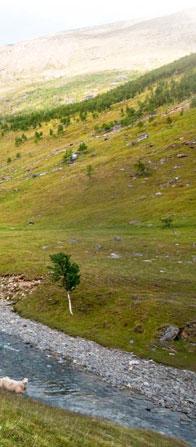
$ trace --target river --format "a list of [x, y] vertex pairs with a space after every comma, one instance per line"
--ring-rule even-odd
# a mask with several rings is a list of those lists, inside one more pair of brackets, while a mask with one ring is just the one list
[[78, 368], [74, 367], [72, 363], [55, 357], [53, 354], [41, 351], [35, 347], [22, 341], [22, 339], [13, 335], [9, 335], [4, 332], [0, 332], [0, 376], [9, 376], [18, 379], [25, 377], [29, 377], [29, 385], [26, 394], [31, 397], [42, 401], [50, 405], [62, 408], [83, 414], [105, 418], [125, 426], [132, 427], [139, 427], [153, 430], [183, 439], [189, 442], [191, 446], [196, 446], [196, 432], [194, 420], [180, 412], [170, 410], [156, 405], [138, 393], [131, 393], [127, 390], [121, 390], [107, 384], [95, 375]]

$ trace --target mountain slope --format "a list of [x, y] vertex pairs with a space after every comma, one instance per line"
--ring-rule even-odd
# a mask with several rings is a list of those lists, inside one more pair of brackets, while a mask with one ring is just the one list
[[[115, 70], [122, 71], [145, 71], [176, 59], [196, 51], [196, 10], [188, 10], [168, 16], [144, 21], [140, 23], [124, 22], [99, 27], [83, 29], [61, 33], [11, 45], [0, 47], [0, 92], [1, 100], [7, 101], [7, 107], [11, 102], [11, 98], [17, 91], [20, 97], [25, 97], [25, 86], [31, 86], [35, 91], [39, 86], [34, 84], [54, 80], [61, 77], [65, 85], [68, 77]], [[65, 101], [69, 101], [69, 97], [62, 96]]]
[[[163, 70], [168, 75], [159, 84], [153, 73], [145, 75], [148, 82], [144, 89], [142, 85], [128, 84], [129, 91], [135, 90], [134, 97], [121, 97], [121, 103], [112, 102], [110, 107], [96, 113], [88, 111], [85, 120], [79, 109], [70, 118], [69, 124], [62, 125], [62, 115], [53, 117], [50, 121], [37, 123], [37, 129], [31, 127], [24, 131], [3, 130], [0, 134], [0, 268], [2, 274], [21, 273], [32, 277], [43, 274], [44, 280], [40, 288], [17, 304], [17, 309], [26, 316], [37, 319], [68, 333], [93, 339], [105, 345], [117, 347], [173, 365], [194, 368], [194, 334], [165, 346], [159, 345], [159, 335], [164, 326], [174, 324], [181, 328], [193, 319], [195, 292], [195, 220], [194, 216], [195, 180], [195, 129], [196, 109], [190, 106], [193, 91], [189, 90], [190, 82], [184, 84], [185, 95], [180, 103], [178, 96], [178, 83], [189, 74], [190, 68], [185, 57], [186, 64], [180, 73], [169, 66]], [[70, 253], [81, 267], [81, 285], [73, 294], [74, 319], [69, 317], [62, 292], [48, 281], [46, 272], [50, 254], [61, 251]], [[66, 159], [70, 150], [77, 151], [82, 140], [87, 144], [87, 151], [82, 151], [75, 163], [67, 164]], [[154, 112], [150, 113], [144, 106], [154, 99]], [[143, 113], [138, 115], [138, 104]], [[111, 122], [120, 124], [107, 127]], [[161, 99], [161, 103], [157, 104], [156, 99]], [[114, 92], [107, 95], [113, 98]], [[127, 86], [121, 90], [126, 92]]]
[[115, 69], [121, 70], [146, 69], [152, 68], [173, 60], [184, 55], [196, 51], [196, 37], [195, 24], [196, 12], [192, 10], [146, 21], [133, 25], [126, 22], [118, 24], [60, 33], [53, 36], [45, 37], [0, 48], [1, 70], [1, 77], [5, 76], [7, 80], [13, 76], [35, 77], [50, 78], [62, 75], [71, 76], [84, 73]]

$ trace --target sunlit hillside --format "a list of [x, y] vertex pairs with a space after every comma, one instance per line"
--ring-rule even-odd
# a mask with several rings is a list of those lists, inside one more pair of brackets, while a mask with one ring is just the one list
[[127, 77], [132, 77], [136, 73], [143, 73], [196, 51], [196, 9], [190, 9], [170, 15], [149, 20], [128, 21], [64, 32], [14, 44], [0, 46], [0, 113], [10, 113], [31, 108], [41, 108], [70, 102], [97, 94], [125, 81]]
[[[195, 55], [150, 73], [104, 95], [86, 102], [22, 116], [1, 117], [0, 155], [0, 274], [22, 273], [29, 277], [43, 274], [43, 284], [32, 294], [17, 303], [17, 310], [24, 315], [41, 321], [71, 334], [86, 337], [108, 346], [117, 347], [173, 365], [193, 368], [194, 336], [172, 342], [165, 347], [160, 346], [159, 337], [161, 329], [168, 324], [175, 324], [181, 328], [193, 319], [195, 291], [195, 215], [194, 211], [195, 189], [195, 125], [196, 119], [195, 98]], [[47, 275], [50, 254], [62, 251], [71, 254], [81, 267], [81, 284], [73, 295], [74, 318], [70, 318], [62, 290], [52, 284]]]

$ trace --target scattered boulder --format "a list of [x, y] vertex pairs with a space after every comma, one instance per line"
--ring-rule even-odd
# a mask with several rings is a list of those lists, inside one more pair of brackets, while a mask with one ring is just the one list
[[100, 251], [102, 249], [102, 245], [100, 244], [96, 244], [95, 249], [97, 250], [95, 251]]
[[188, 146], [193, 149], [196, 147], [196, 139], [191, 141], [187, 141], [184, 143], [187, 147]]
[[143, 253], [138, 252], [134, 252], [132, 255], [135, 257], [143, 257]]
[[140, 135], [139, 135], [137, 139], [137, 142], [140, 142], [150, 137], [149, 136], [147, 133], [145, 133]]
[[178, 337], [185, 340], [190, 340], [188, 341], [192, 342], [196, 341], [196, 320], [194, 321], [188, 322], [183, 326], [185, 327], [180, 328], [179, 335]]
[[110, 254], [110, 258], [115, 259], [119, 259], [122, 257], [118, 254], [113, 252], [113, 253]]
[[169, 325], [162, 329], [160, 338], [160, 342], [165, 342], [169, 341], [176, 340], [176, 341], [182, 339], [186, 340], [190, 342], [194, 342], [196, 338], [196, 319], [195, 321], [187, 322], [184, 326], [180, 328], [174, 325]]
[[76, 161], [78, 157], [78, 153], [74, 152], [76, 153], [72, 153], [70, 160], [71, 158], [71, 162], [72, 162]]
[[163, 329], [160, 339], [160, 342], [165, 342], [169, 341], [174, 340], [178, 337], [180, 330], [181, 329], [174, 325], [170, 325], [164, 328]]
[[188, 155], [184, 153], [179, 153], [178, 155], [177, 153], [177, 158], [184, 158], [188, 157]]
[[122, 241], [122, 238], [120, 236], [116, 236], [112, 239], [115, 241], [119, 241], [118, 242]]

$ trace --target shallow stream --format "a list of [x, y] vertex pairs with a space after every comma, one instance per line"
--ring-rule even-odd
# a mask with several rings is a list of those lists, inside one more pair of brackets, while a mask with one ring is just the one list
[[8, 376], [18, 379], [25, 377], [29, 378], [29, 383], [27, 395], [31, 397], [45, 402], [50, 405], [62, 408], [83, 414], [105, 418], [125, 426], [132, 427], [139, 427], [154, 430], [189, 441], [191, 446], [196, 446], [196, 434], [195, 421], [184, 414], [176, 412], [160, 407], [156, 406], [139, 394], [131, 394], [129, 391], [119, 390], [107, 384], [92, 374], [82, 371], [70, 364], [56, 358], [50, 354], [39, 350], [25, 343], [20, 339], [2, 332], [0, 332], [0, 376]]

